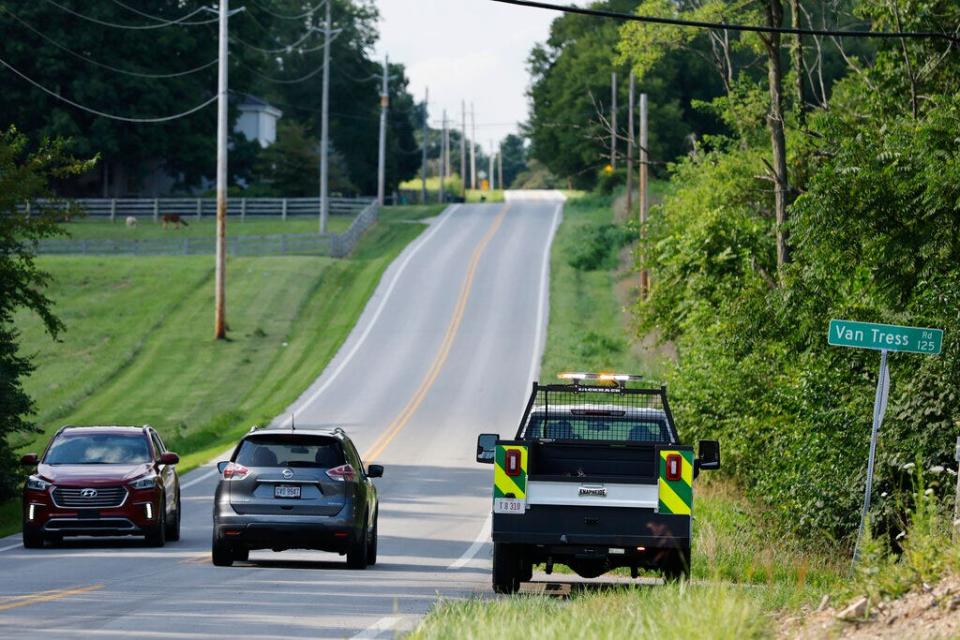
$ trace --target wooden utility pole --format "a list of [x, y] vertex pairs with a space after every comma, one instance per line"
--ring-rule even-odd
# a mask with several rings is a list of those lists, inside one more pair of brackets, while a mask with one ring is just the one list
[[421, 176], [422, 180], [421, 195], [421, 204], [427, 204], [427, 182], [428, 160], [428, 144], [429, 140], [428, 119], [429, 89], [426, 87], [422, 118], [422, 159]]
[[466, 112], [465, 101], [462, 101], [461, 108], [462, 121], [460, 147], [460, 166], [461, 196], [465, 202], [466, 196], [466, 139], [467, 135], [466, 126]]
[[612, 169], [616, 170], [617, 162], [617, 113], [618, 109], [617, 100], [617, 76], [616, 72], [612, 72], [611, 77], [611, 89], [610, 142], [610, 162]]
[[326, 12], [324, 30], [323, 65], [321, 119], [321, 155], [320, 196], [321, 204], [319, 230], [321, 234], [326, 232], [329, 213], [328, 175], [329, 171], [329, 118], [330, 52], [332, 38], [334, 34], [332, 26], [332, 2], [328, 0], [326, 4]]
[[641, 259], [642, 267], [640, 273], [640, 289], [641, 299], [646, 299], [649, 288], [649, 274], [645, 263], [646, 259], [646, 251], [644, 242], [646, 238], [646, 226], [648, 215], [649, 200], [648, 187], [648, 132], [647, 93], [640, 93], [640, 129], [639, 158], [639, 199], [640, 213], [639, 217], [641, 240]]
[[385, 203], [385, 173], [386, 151], [387, 119], [387, 114], [389, 103], [389, 66], [388, 57], [385, 56], [383, 67], [383, 73], [380, 99], [381, 107], [379, 137], [378, 172], [378, 201], [381, 208]]
[[503, 145], [501, 141], [500, 147], [497, 154], [498, 170], [498, 183], [501, 189], [505, 191], [505, 187], [503, 179]]
[[225, 281], [227, 194], [227, 170], [228, 154], [227, 139], [228, 117], [228, 27], [229, 0], [220, 0], [219, 21], [218, 106], [217, 131], [217, 188], [216, 251], [215, 276], [215, 339], [226, 339], [225, 301]]
[[488, 159], [489, 171], [489, 186], [491, 193], [495, 190], [496, 184], [494, 178], [494, 168], [495, 150], [494, 145], [491, 139], [490, 146], [490, 154]]
[[471, 172], [471, 189], [475, 191], [477, 187], [476, 162], [476, 134], [475, 111], [473, 103], [471, 103], [471, 129], [470, 150]]
[[626, 216], [628, 220], [633, 214], [633, 153], [635, 141], [634, 136], [634, 111], [635, 77], [632, 71], [629, 78], [628, 105], [628, 125], [626, 167]]
[[439, 172], [440, 176], [439, 197], [441, 203], [446, 202], [445, 181], [446, 183], [447, 167], [446, 168], [447, 161], [446, 153], [447, 145], [447, 118], [446, 111], [444, 108], [442, 119], [442, 132], [440, 154], [440, 159]]

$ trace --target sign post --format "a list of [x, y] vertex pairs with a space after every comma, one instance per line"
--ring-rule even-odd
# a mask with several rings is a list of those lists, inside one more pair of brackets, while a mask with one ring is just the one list
[[861, 541], [871, 501], [877, 441], [888, 402], [890, 379], [887, 361], [889, 351], [939, 355], [942, 349], [943, 330], [939, 329], [868, 323], [834, 319], [830, 322], [828, 334], [828, 345], [879, 350], [882, 354], [875, 398], [863, 509], [852, 562], [858, 562]]

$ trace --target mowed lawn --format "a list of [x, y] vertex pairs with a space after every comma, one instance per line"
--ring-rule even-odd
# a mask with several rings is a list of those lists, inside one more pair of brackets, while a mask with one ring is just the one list
[[[171, 224], [164, 230], [162, 222], [154, 222], [151, 216], [138, 217], [136, 226], [128, 228], [124, 217], [118, 216], [113, 222], [106, 218], [82, 217], [63, 225], [69, 235], [62, 237], [77, 239], [134, 239], [177, 238], [186, 237], [195, 238], [216, 236], [215, 216], [206, 216], [198, 219], [192, 216], [183, 216], [186, 225], [176, 228]], [[318, 216], [292, 216], [284, 220], [278, 216], [251, 216], [242, 221], [238, 215], [231, 214], [227, 223], [227, 236], [255, 236], [316, 233], [320, 230]], [[327, 231], [331, 233], [341, 233], [349, 227], [356, 216], [350, 215], [331, 215], [328, 219]]]
[[[21, 311], [14, 320], [21, 334], [21, 353], [31, 356], [37, 368], [24, 386], [37, 403], [35, 421], [40, 433], [13, 435], [10, 443], [21, 452], [41, 450], [52, 433], [65, 424], [151, 424], [160, 430], [170, 447], [185, 456], [181, 471], [205, 461], [254, 424], [263, 424], [278, 414], [318, 376], [348, 334], [391, 260], [427, 227], [409, 222], [439, 214], [440, 206], [387, 208], [350, 257], [342, 260], [322, 257], [242, 257], [228, 260], [226, 305], [230, 340], [213, 341], [213, 259], [207, 256], [135, 257], [42, 257], [38, 263], [54, 277], [47, 294], [56, 302], [55, 311], [68, 327], [57, 343], [50, 339], [35, 316]], [[0, 533], [20, 523], [0, 522]]]

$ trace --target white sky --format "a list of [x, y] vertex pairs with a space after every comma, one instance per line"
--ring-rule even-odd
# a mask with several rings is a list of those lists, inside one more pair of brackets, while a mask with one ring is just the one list
[[470, 102], [476, 106], [477, 142], [486, 149], [517, 128], [516, 123], [527, 119], [526, 89], [529, 83], [525, 60], [535, 43], [544, 41], [548, 35], [550, 22], [561, 14], [557, 12], [501, 4], [487, 0], [376, 0], [381, 16], [378, 56], [388, 53], [392, 61], [405, 64], [411, 82], [410, 91], [422, 101], [425, 87], [429, 87], [431, 123], [438, 128], [443, 108], [454, 121], [453, 127], [459, 128], [461, 120], [461, 101], [466, 99], [468, 114], [468, 132]]

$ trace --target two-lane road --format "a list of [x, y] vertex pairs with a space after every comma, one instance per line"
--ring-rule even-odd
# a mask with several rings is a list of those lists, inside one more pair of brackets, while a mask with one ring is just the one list
[[474, 463], [475, 436], [482, 431], [511, 433], [537, 370], [546, 328], [549, 248], [562, 209], [559, 199], [519, 196], [507, 204], [459, 205], [447, 209], [389, 268], [354, 331], [324, 373], [275, 424], [289, 424], [292, 416], [298, 430], [318, 425], [343, 425], [366, 458], [386, 465], [386, 476], [378, 482], [381, 498], [379, 563], [366, 571], [348, 571], [338, 555], [308, 552], [252, 552], [249, 562], [216, 569], [209, 561], [212, 497], [217, 478], [208, 466], [183, 478], [183, 539], [162, 549], [147, 548], [138, 540], [68, 542], [62, 547], [27, 551], [13, 537], [0, 541], [0, 637], [84, 637], [199, 638], [240, 633], [244, 638], [385, 636], [413, 626], [441, 594], [453, 598], [489, 592], [489, 523], [491, 470]]

